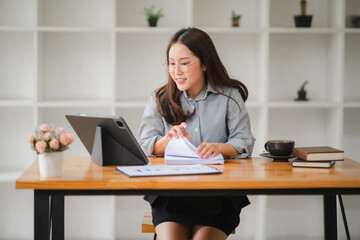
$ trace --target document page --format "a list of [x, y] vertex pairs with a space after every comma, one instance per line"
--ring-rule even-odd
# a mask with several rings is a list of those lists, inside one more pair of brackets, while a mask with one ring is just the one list
[[155, 165], [133, 166], [120, 166], [115, 169], [130, 177], [136, 177], [155, 176], [178, 175], [183, 175], [206, 174], [221, 174], [222, 172], [217, 169], [213, 167], [198, 164], [198, 165]]
[[196, 147], [184, 137], [182, 138], [172, 138], [169, 142], [165, 150], [165, 163], [168, 164], [224, 164], [224, 159], [222, 155], [223, 154], [219, 154], [213, 158], [214, 157], [203, 158], [199, 158], [196, 152]]

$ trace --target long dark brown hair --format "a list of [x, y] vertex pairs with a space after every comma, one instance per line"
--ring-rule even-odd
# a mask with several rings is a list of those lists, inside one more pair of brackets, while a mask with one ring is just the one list
[[[242, 82], [230, 78], [218, 55], [215, 47], [211, 39], [208, 34], [201, 30], [196, 28], [188, 28], [180, 30], [173, 35], [167, 47], [166, 54], [167, 61], [169, 61], [169, 51], [173, 44], [180, 43], [186, 46], [195, 56], [199, 58], [201, 65], [206, 66], [205, 79], [212, 88], [220, 94], [228, 97], [235, 101], [240, 108], [239, 104], [231, 97], [222, 93], [217, 89], [223, 85], [233, 87], [238, 89], [244, 101], [246, 101], [248, 97], [248, 89]], [[168, 83], [156, 90], [156, 100], [159, 112], [169, 124], [177, 125], [184, 121], [189, 117], [193, 115], [194, 113], [185, 114], [182, 108], [180, 100], [181, 92], [176, 85], [168, 73]]]

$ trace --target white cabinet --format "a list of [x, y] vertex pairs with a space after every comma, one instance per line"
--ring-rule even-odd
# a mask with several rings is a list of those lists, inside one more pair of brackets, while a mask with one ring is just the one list
[[225, 2], [221, 2], [217, 0], [194, 0], [193, 3], [194, 14], [193, 19], [193, 25], [200, 28], [218, 28], [225, 29], [231, 27], [231, 14], [233, 10], [238, 14], [242, 15], [240, 22], [240, 29], [252, 29], [259, 28], [260, 24], [260, 20], [261, 4], [264, 1], [256, 0], [228, 0]]
[[[71, 129], [64, 116], [65, 112], [78, 112], [96, 114], [114, 114], [124, 116], [133, 132], [137, 136], [143, 110], [150, 92], [167, 82], [167, 75], [162, 65], [166, 58], [165, 51], [171, 35], [182, 27], [191, 26], [199, 27], [209, 33], [215, 44], [219, 54], [230, 75], [242, 81], [248, 86], [250, 94], [247, 104], [251, 117], [253, 132], [257, 139], [253, 155], [257, 155], [263, 151], [263, 144], [268, 139], [294, 139], [297, 146], [316, 145], [328, 145], [346, 150], [344, 155], [359, 160], [360, 130], [360, 64], [360, 29], [351, 28], [350, 15], [360, 15], [360, 0], [308, 0], [307, 13], [313, 15], [312, 28], [295, 28], [293, 16], [300, 13], [300, 0], [150, 0], [0, 0], [0, 103], [1, 127], [0, 150], [3, 156], [0, 165], [0, 182], [12, 182], [18, 174], [32, 163], [36, 156], [28, 147], [26, 141], [27, 134], [32, 132], [34, 127], [42, 123], [51, 123]], [[148, 28], [146, 17], [142, 12], [144, 7], [149, 7], [154, 4], [163, 10], [165, 17], [160, 19], [156, 28]], [[305, 79], [309, 81], [307, 87], [309, 101], [303, 102], [294, 101], [299, 87]], [[89, 155], [77, 138], [65, 155]], [[231, 10], [242, 15], [239, 28], [231, 27]]]
[[90, 27], [109, 28], [113, 27], [114, 20], [116, 12], [114, 10], [114, 0], [65, 0], [61, 1], [57, 0], [38, 0], [38, 26], [57, 27]]
[[3, 27], [32, 27], [36, 25], [37, 15], [36, 5], [37, 6], [36, 0], [2, 0], [0, 3], [0, 25]]

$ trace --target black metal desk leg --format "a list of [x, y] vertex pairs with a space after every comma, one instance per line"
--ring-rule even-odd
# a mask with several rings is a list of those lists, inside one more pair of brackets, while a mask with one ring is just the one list
[[327, 240], [337, 240], [337, 222], [336, 195], [324, 195], [324, 239]]
[[50, 235], [50, 201], [49, 199], [50, 195], [48, 191], [36, 190], [34, 190], [34, 239], [37, 240], [42, 240], [49, 239]]
[[51, 209], [52, 229], [52, 240], [64, 240], [64, 196], [63, 194], [53, 193], [51, 197]]

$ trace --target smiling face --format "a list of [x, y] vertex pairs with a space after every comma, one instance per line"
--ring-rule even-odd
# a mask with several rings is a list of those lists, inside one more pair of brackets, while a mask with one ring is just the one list
[[196, 57], [184, 44], [178, 43], [174, 43], [169, 50], [169, 73], [171, 77], [176, 84], [178, 89], [181, 91], [186, 91], [189, 97], [193, 99], [197, 96], [204, 87], [205, 83], [204, 71], [206, 70], [205, 66], [202, 66], [198, 57]]

